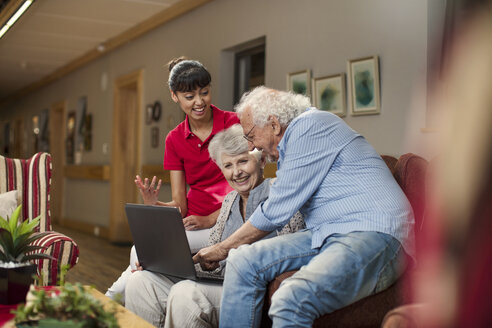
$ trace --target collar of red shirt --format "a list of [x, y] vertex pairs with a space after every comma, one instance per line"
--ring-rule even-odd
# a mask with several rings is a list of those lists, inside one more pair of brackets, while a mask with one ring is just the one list
[[[222, 111], [215, 106], [211, 104], [210, 106], [212, 110], [213, 128], [210, 136], [212, 136], [221, 131], [225, 129], [225, 123], [223, 117], [224, 115]], [[188, 116], [187, 115], [185, 119], [184, 132], [184, 136], [185, 138], [189, 138], [192, 134], [192, 132], [190, 128]]]

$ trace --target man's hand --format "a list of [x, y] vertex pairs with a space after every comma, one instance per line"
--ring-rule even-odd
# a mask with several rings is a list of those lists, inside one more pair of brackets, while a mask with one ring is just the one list
[[200, 263], [200, 265], [203, 270], [210, 271], [219, 267], [219, 262], [227, 257], [230, 249], [238, 247], [243, 244], [250, 244], [260, 239], [269, 234], [269, 232], [260, 230], [256, 228], [247, 220], [239, 229], [226, 239], [219, 243], [218, 244], [201, 249], [193, 258], [194, 263]]
[[201, 249], [193, 258], [194, 263], [199, 263], [202, 269], [206, 271], [210, 271], [215, 269], [219, 267], [219, 262], [227, 257], [229, 251], [223, 247], [222, 247], [221, 243]]

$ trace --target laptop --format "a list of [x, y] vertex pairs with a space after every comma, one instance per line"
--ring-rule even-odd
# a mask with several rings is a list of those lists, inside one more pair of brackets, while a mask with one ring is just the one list
[[214, 282], [221, 283], [224, 278], [207, 272], [196, 271], [192, 258], [192, 255], [186, 235], [181, 215], [178, 209], [174, 207], [159, 206], [138, 204], [126, 204], [125, 209], [131, 232], [139, 261], [145, 270], [164, 274], [170, 277], [181, 279], [190, 279], [196, 281]]

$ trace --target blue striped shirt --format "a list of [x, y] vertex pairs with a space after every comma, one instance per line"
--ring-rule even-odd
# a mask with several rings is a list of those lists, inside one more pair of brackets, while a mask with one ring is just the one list
[[271, 187], [269, 198], [255, 210], [249, 221], [257, 228], [264, 231], [270, 231], [283, 227], [298, 209], [304, 215], [307, 228], [313, 232], [311, 248], [319, 248], [328, 236], [335, 233], [347, 233], [355, 231], [376, 231], [388, 234], [399, 240], [408, 255], [414, 257], [413, 238], [414, 219], [411, 207], [406, 197], [380, 156], [364, 138], [353, 130], [339, 117], [328, 112], [311, 108], [290, 122], [277, 148], [279, 152], [277, 179]]

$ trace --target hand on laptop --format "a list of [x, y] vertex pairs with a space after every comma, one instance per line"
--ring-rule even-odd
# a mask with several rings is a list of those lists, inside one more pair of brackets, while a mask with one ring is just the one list
[[[151, 205], [155, 205], [158, 201], [158, 197], [162, 181], [161, 179], [157, 182], [157, 178], [155, 175], [150, 183], [148, 178], [145, 178], [143, 181], [139, 175], [136, 175], [135, 183], [141, 194], [144, 202], [144, 204]], [[158, 183], [156, 187], [156, 182]]]
[[206, 271], [210, 271], [215, 269], [221, 266], [219, 262], [227, 257], [228, 253], [226, 250], [221, 247], [219, 242], [218, 244], [201, 249], [193, 258], [194, 263], [199, 263], [202, 269]]
[[217, 218], [213, 218], [209, 219], [209, 216], [203, 216], [191, 215], [183, 219], [183, 223], [186, 230], [197, 230], [204, 229], [212, 227], [215, 223]]
[[198, 230], [210, 228], [214, 226], [216, 224], [217, 218], [220, 212], [220, 209], [219, 209], [215, 211], [206, 216], [191, 215], [183, 219], [183, 223], [186, 230]]

